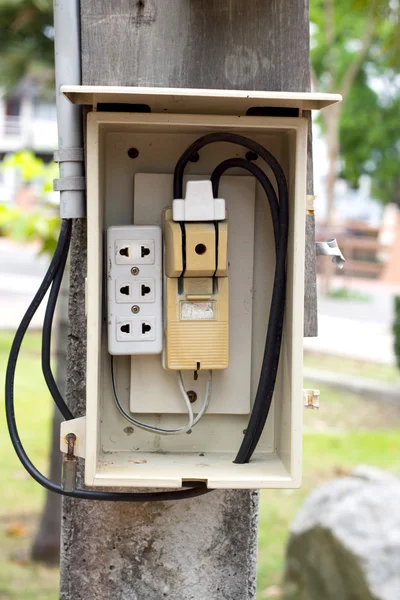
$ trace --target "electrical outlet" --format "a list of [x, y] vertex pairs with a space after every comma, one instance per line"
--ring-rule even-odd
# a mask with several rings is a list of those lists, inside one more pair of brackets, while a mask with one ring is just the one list
[[107, 303], [108, 319], [108, 349], [111, 354], [131, 355], [136, 354], [157, 354], [161, 352], [163, 335], [162, 316], [162, 246], [161, 229], [157, 226], [132, 226], [112, 226], [107, 231], [107, 288], [108, 298]]
[[133, 278], [131, 274], [130, 279], [122, 278], [117, 279], [116, 284], [116, 303], [128, 303], [133, 304], [155, 302], [155, 292], [156, 286], [154, 278], [145, 278], [147, 279], [137, 277]]
[[115, 256], [116, 264], [121, 265], [125, 264], [134, 265], [143, 265], [154, 264], [155, 260], [155, 247], [154, 240], [133, 240], [126, 239], [122, 240], [116, 240], [115, 245]]
[[132, 341], [137, 342], [142, 342], [154, 341], [156, 338], [156, 327], [155, 318], [151, 316], [145, 317], [133, 317], [130, 319], [118, 319], [116, 325], [116, 337], [117, 341], [122, 342]]

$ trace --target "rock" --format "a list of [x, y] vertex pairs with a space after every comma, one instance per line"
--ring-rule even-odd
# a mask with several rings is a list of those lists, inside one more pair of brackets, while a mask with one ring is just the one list
[[311, 493], [295, 518], [291, 527], [287, 551], [287, 559], [284, 580], [284, 600], [400, 600], [400, 479], [381, 470], [361, 465], [349, 475], [322, 485]]

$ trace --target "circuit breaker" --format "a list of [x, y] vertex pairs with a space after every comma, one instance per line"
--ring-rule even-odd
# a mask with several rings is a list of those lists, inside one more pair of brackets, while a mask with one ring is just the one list
[[[255, 488], [298, 487], [301, 479], [302, 363], [306, 194], [307, 127], [304, 110], [323, 108], [341, 98], [333, 95], [142, 88], [110, 88], [78, 86], [61, 88], [70, 101], [92, 106], [87, 116], [87, 199], [88, 239], [87, 318], [88, 325], [86, 418], [68, 422], [77, 434], [76, 452], [85, 458], [85, 482], [90, 486], [179, 488], [187, 481], [204, 481], [209, 488]], [[125, 112], [108, 108], [123, 103]]]

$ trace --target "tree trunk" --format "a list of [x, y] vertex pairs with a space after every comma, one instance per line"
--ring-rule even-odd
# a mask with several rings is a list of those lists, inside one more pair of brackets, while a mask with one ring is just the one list
[[[297, 91], [309, 91], [309, 26], [306, 0], [294, 3], [290, 0], [151, 0], [110, 2], [106, 0], [81, 0], [83, 84], [102, 85], [130, 85], [205, 88], [223, 88]], [[255, 600], [256, 578], [258, 495], [257, 491], [218, 491], [199, 498], [175, 502], [140, 504], [87, 502], [63, 498], [61, 562], [61, 599], [158, 600], [165, 598], [180, 600]], [[69, 339], [67, 387], [69, 400], [75, 414], [84, 415], [86, 346], [84, 303], [84, 279], [86, 268], [86, 229], [84, 221], [74, 223], [72, 242]]]
[[[58, 564], [60, 555], [61, 498], [56, 494], [47, 491], [45, 505], [41, 517], [38, 530], [35, 537], [31, 551], [31, 558], [36, 561], [41, 561], [51, 564]], [[56, 340], [56, 380], [61, 394], [65, 397], [67, 367], [66, 352], [68, 326], [68, 274], [67, 272], [62, 281], [59, 300], [55, 317], [55, 327], [57, 331]], [[54, 404], [50, 450], [50, 479], [54, 481], [60, 481], [62, 457], [59, 448], [60, 424], [63, 419], [58, 409]]]

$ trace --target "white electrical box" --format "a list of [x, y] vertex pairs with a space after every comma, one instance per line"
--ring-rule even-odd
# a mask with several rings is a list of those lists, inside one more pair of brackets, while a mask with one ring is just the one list
[[[340, 96], [323, 94], [71, 86], [64, 86], [61, 91], [72, 101], [93, 107], [87, 116], [87, 208], [88, 244], [87, 295], [87, 395], [86, 418], [68, 422], [67, 429], [77, 434], [76, 454], [85, 457], [85, 483], [92, 486], [177, 488], [187, 481], [204, 481], [209, 488], [290, 488], [300, 486], [301, 472], [303, 391], [302, 370], [307, 150], [308, 121], [302, 111], [322, 108], [340, 100]], [[208, 409], [193, 429], [181, 435], [160, 435], [134, 426], [119, 412], [114, 401], [110, 359], [113, 354], [115, 390], [123, 410], [135, 420], [163, 429], [183, 428], [187, 420], [186, 406], [179, 392], [176, 371], [166, 368], [165, 345], [158, 323], [164, 328], [170, 306], [163, 294], [169, 285], [176, 285], [179, 293], [192, 283], [180, 275], [177, 282], [168, 282], [167, 252], [161, 261], [161, 250], [165, 242], [165, 210], [173, 205], [173, 171], [180, 156], [198, 137], [215, 132], [238, 133], [262, 144], [278, 160], [285, 174], [289, 191], [289, 236], [287, 258], [287, 290], [282, 345], [273, 403], [261, 438], [249, 464], [233, 463], [242, 440], [257, 389], [264, 350], [275, 267], [275, 246], [270, 210], [263, 189], [251, 174], [235, 167], [220, 179], [219, 197], [224, 199], [228, 216], [219, 230], [219, 243], [227, 235], [227, 262], [216, 292], [230, 294], [218, 310], [229, 320], [229, 362], [227, 368], [213, 371], [212, 388]], [[185, 181], [209, 179], [216, 165], [232, 157], [245, 158], [247, 149], [221, 141], [203, 148], [185, 170]], [[183, 371], [183, 384], [193, 401], [193, 411], [198, 414], [206, 393], [208, 372]], [[191, 295], [198, 304], [198, 318], [212, 318], [216, 291], [204, 283], [204, 292]], [[267, 174], [276, 189], [272, 171], [256, 156], [251, 159]], [[196, 228], [185, 227], [187, 239], [196, 234]], [[181, 261], [180, 250], [171, 260]], [[196, 244], [201, 259], [203, 244]], [[171, 231], [179, 234], [171, 220]]]

